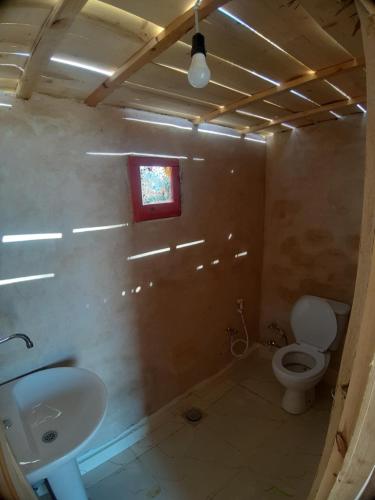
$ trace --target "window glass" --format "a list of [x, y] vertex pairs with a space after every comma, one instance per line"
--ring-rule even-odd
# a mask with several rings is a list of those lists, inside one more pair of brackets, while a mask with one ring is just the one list
[[147, 205], [173, 202], [172, 173], [172, 168], [168, 166], [140, 166], [140, 174], [142, 198], [142, 205]]

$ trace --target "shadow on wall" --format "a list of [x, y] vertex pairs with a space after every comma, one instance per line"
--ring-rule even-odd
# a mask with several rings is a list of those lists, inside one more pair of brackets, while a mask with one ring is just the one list
[[[77, 366], [77, 359], [73, 358], [66, 358], [59, 361], [58, 361], [42, 367], [44, 368], [42, 369], [49, 369], [63, 367], [73, 367]], [[9, 380], [0, 380], [0, 386], [27, 375], [29, 375], [35, 372], [40, 370], [40, 366], [34, 370], [20, 374], [13, 378]]]

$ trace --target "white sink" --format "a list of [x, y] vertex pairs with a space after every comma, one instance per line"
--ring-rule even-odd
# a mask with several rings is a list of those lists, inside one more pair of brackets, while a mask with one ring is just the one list
[[75, 459], [83, 451], [98, 429], [103, 420], [107, 404], [107, 393], [104, 384], [99, 377], [90, 371], [78, 368], [62, 367], [42, 370], [0, 386], [0, 417], [4, 422], [8, 441], [19, 464], [28, 481], [33, 484], [43, 479], [48, 480], [58, 500], [80, 500], [86, 498]]

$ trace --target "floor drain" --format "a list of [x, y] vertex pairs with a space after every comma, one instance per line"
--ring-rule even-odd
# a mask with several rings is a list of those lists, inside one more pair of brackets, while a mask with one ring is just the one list
[[202, 411], [198, 408], [193, 407], [193, 408], [188, 409], [184, 414], [185, 419], [189, 421], [190, 422], [196, 423], [202, 419], [203, 415]]
[[52, 442], [56, 439], [58, 435], [57, 431], [51, 430], [46, 432], [42, 435], [42, 441], [46, 443], [48, 443]]

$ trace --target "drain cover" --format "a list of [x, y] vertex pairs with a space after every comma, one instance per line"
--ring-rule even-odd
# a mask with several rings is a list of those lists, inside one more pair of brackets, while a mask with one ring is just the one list
[[194, 407], [189, 409], [184, 413], [184, 417], [190, 422], [197, 422], [202, 419], [202, 415], [203, 417], [202, 411], [198, 408], [197, 408]]
[[56, 439], [58, 435], [57, 431], [51, 430], [46, 432], [42, 435], [42, 441], [46, 443], [48, 443], [52, 442]]

